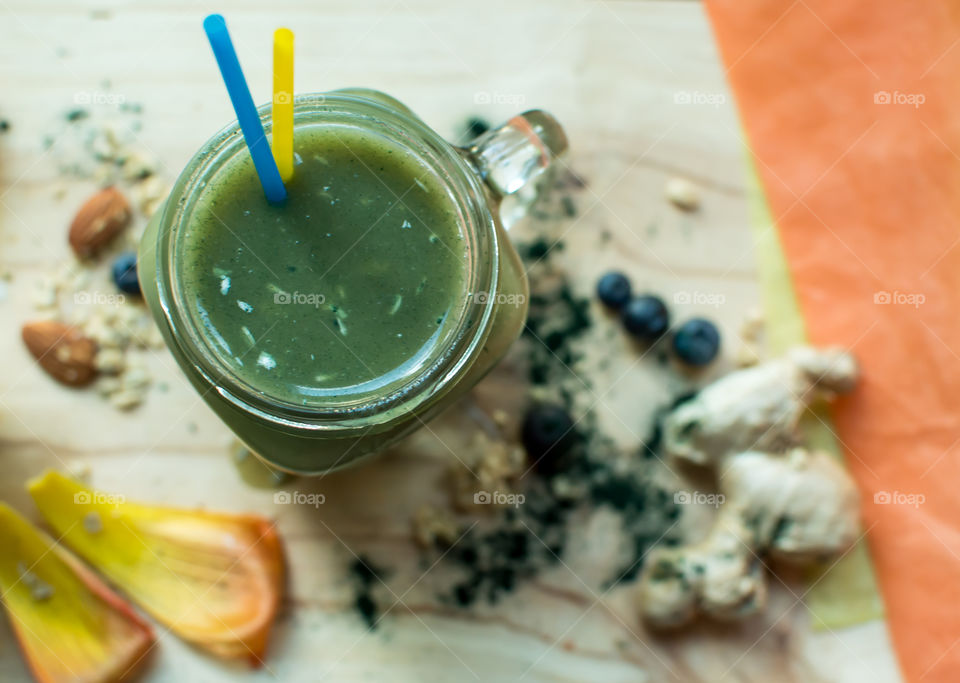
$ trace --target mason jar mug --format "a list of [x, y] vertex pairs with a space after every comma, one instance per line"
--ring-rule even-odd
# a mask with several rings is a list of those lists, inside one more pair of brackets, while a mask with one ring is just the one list
[[[271, 467], [298, 474], [320, 474], [380, 452], [430, 419], [477, 383], [521, 333], [526, 317], [527, 281], [517, 253], [508, 238], [501, 211], [504, 198], [529, 194], [535, 180], [566, 147], [566, 139], [555, 119], [541, 111], [525, 112], [461, 148], [449, 144], [397, 100], [376, 91], [353, 89], [295, 97], [294, 144], [299, 156], [286, 205], [271, 206], [254, 186], [245, 142], [236, 122], [219, 132], [200, 149], [178, 178], [166, 202], [152, 218], [141, 241], [138, 268], [144, 298], [172, 354], [202, 398], [249, 449]], [[270, 105], [259, 108], [266, 134], [270, 133]], [[330, 216], [342, 216], [337, 226], [354, 232], [333, 235]], [[424, 221], [403, 218], [405, 209], [416, 210]], [[430, 314], [437, 302], [445, 302], [442, 315]]]

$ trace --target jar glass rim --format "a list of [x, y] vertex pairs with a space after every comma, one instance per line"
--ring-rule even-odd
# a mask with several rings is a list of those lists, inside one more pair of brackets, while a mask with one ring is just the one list
[[[189, 220], [193, 200], [209, 177], [246, 147], [237, 122], [228, 125], [205, 143], [179, 176], [160, 217], [157, 254], [158, 293], [162, 309], [180, 348], [193, 367], [220, 396], [240, 409], [281, 426], [321, 430], [360, 427], [368, 428], [416, 410], [439, 397], [451, 386], [482, 348], [494, 314], [492, 296], [470, 302], [472, 292], [494, 292], [497, 286], [499, 249], [495, 235], [495, 223], [480, 179], [463, 155], [415, 116], [359, 94], [338, 92], [300, 95], [294, 99], [295, 127], [337, 121], [389, 135], [438, 172], [457, 208], [461, 221], [460, 228], [467, 242], [467, 294], [454, 329], [420, 369], [381, 395], [369, 394], [356, 398], [303, 406], [269, 395], [237, 375], [213, 350], [188, 312], [178, 271], [178, 237]], [[269, 103], [258, 108], [268, 138], [271, 128]]]

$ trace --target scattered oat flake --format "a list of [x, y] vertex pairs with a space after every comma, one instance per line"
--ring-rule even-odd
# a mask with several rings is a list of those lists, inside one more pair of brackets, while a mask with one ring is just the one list
[[129, 390], [146, 389], [152, 383], [152, 379], [145, 366], [135, 364], [127, 367], [121, 377], [121, 385], [123, 390]]
[[261, 352], [259, 356], [256, 364], [266, 369], [270, 370], [276, 367], [276, 362], [274, 358], [265, 352]]
[[32, 301], [33, 305], [37, 308], [43, 309], [55, 307], [57, 303], [57, 290], [56, 286], [52, 280], [46, 278], [38, 282], [33, 292]]
[[102, 372], [110, 374], [115, 374], [121, 372], [125, 366], [125, 359], [124, 354], [119, 348], [102, 348], [97, 353], [94, 360], [96, 368]]
[[142, 403], [144, 395], [142, 390], [129, 389], [117, 391], [109, 396], [109, 400], [110, 404], [119, 410], [128, 410], [134, 408]]
[[119, 377], [102, 377], [96, 382], [95, 389], [100, 396], [107, 397], [121, 390], [121, 381]]
[[239, 300], [238, 299], [237, 303], [240, 309], [247, 313], [251, 313], [254, 309], [249, 303]]
[[229, 292], [231, 284], [231, 277], [223, 275], [225, 276], [221, 276], [220, 287], [220, 294], [225, 295]]
[[669, 180], [666, 185], [665, 190], [666, 197], [673, 205], [682, 210], [687, 211], [694, 211], [698, 209], [700, 205], [699, 189], [689, 180], [677, 177]]

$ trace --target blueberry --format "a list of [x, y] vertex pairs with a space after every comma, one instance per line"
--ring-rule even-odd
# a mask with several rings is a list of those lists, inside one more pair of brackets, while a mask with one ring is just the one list
[[642, 341], [651, 342], [657, 340], [668, 330], [670, 321], [669, 313], [664, 303], [659, 297], [652, 295], [643, 295], [632, 299], [625, 305], [622, 311], [622, 322], [627, 331], [633, 336]]
[[672, 342], [673, 349], [679, 359], [691, 366], [703, 366], [715, 359], [719, 351], [720, 345], [720, 335], [715, 325], [709, 321], [701, 318], [694, 318], [685, 322], [675, 331]]
[[623, 273], [612, 271], [607, 273], [598, 280], [596, 288], [597, 295], [601, 302], [613, 309], [619, 309], [629, 300], [631, 293], [631, 285], [629, 280]]
[[122, 291], [128, 294], [138, 295], [141, 293], [137, 275], [137, 258], [135, 253], [131, 252], [127, 252], [117, 257], [112, 266], [112, 276], [117, 287]]
[[565, 409], [559, 405], [541, 404], [531, 408], [525, 416], [522, 427], [522, 441], [526, 451], [531, 460], [537, 461], [547, 455], [551, 459], [558, 458], [568, 451], [576, 438], [573, 420]]

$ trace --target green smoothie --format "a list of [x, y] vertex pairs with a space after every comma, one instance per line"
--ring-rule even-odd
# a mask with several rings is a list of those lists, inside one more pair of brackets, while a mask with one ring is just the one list
[[210, 178], [195, 203], [178, 244], [177, 268], [187, 309], [205, 344], [232, 373], [259, 393], [292, 405], [317, 406], [369, 397], [402, 388], [449, 343], [468, 300], [466, 279], [467, 255], [456, 204], [442, 178], [409, 151], [374, 132], [347, 125], [330, 123], [296, 128], [294, 145], [300, 159], [293, 179], [287, 183], [288, 199], [282, 206], [267, 205], [249, 154], [237, 154]]
[[[536, 178], [567, 145], [561, 127], [546, 113], [530, 110], [461, 149], [448, 144], [394, 97], [375, 91], [357, 88], [303, 96], [294, 102], [294, 144], [299, 157], [284, 206], [267, 205], [236, 121], [202, 145], [180, 175], [163, 207], [154, 214], [143, 233], [137, 271], [143, 295], [175, 360], [206, 403], [250, 450], [271, 466], [302, 475], [333, 471], [385, 450], [461, 398], [498, 362], [524, 327], [528, 289], [524, 269], [501, 220], [501, 200]], [[522, 214], [532, 193], [508, 208], [512, 221]], [[259, 108], [269, 134], [270, 106]]]

